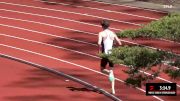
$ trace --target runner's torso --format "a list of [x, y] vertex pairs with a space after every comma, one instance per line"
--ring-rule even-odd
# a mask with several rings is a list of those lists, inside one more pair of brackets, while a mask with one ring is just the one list
[[114, 32], [111, 31], [107, 29], [101, 32], [101, 33], [103, 40], [102, 45], [103, 43], [103, 52], [106, 54], [110, 54], [111, 53], [110, 50], [112, 49], [114, 37], [115, 37]]

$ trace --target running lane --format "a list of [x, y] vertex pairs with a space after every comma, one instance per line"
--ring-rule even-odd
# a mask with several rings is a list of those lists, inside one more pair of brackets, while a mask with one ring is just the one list
[[[27, 3], [23, 4], [21, 2], [16, 5], [0, 3], [2, 9], [13, 10], [17, 11], [28, 12], [36, 14], [47, 15], [47, 16], [50, 15], [55, 17], [66, 18], [86, 23], [94, 24], [99, 25], [100, 21], [103, 19], [108, 19], [106, 17], [95, 14], [93, 16], [91, 13], [88, 15], [80, 12], [72, 11], [68, 11], [61, 9], [63, 7], [55, 6], [55, 7], [51, 5], [45, 5], [44, 3], [34, 2], [31, 4]], [[140, 24], [117, 20], [116, 19], [112, 20], [110, 19], [108, 20], [111, 20], [112, 26], [112, 28], [121, 29], [136, 28], [140, 27]], [[120, 15], [116, 18], [124, 18], [124, 15]], [[138, 18], [135, 17], [136, 20], [138, 20]], [[44, 10], [47, 10], [45, 13]], [[72, 7], [68, 7], [66, 8], [70, 8]], [[23, 9], [20, 8], [24, 7], [23, 8]], [[115, 15], [110, 15], [113, 16]], [[125, 17], [128, 18], [130, 17]], [[73, 10], [72, 8], [71, 10]], [[85, 9], [84, 11], [86, 11]], [[96, 13], [98, 13], [97, 11]], [[130, 20], [129, 18], [128, 20]]]
[[[3, 50], [3, 54], [8, 54], [15, 57], [23, 59], [39, 64], [46, 66], [48, 66], [54, 69], [61, 71], [79, 78], [88, 82], [92, 83], [92, 84], [102, 88], [110, 92], [110, 85], [108, 82], [108, 81], [107, 77], [103, 75], [97, 71], [88, 70], [84, 68], [71, 64], [62, 62], [63, 61], [58, 60], [54, 60], [54, 59], [32, 53], [26, 52], [11, 48], [6, 48], [8, 47], [1, 46], [1, 50]], [[157, 101], [155, 98], [151, 97], [149, 97], [145, 96], [145, 93], [142, 93], [142, 92], [135, 89], [127, 86], [123, 83], [119, 81], [116, 82], [116, 87], [118, 88], [116, 91], [118, 97], [124, 101], [130, 101], [128, 100], [134, 101], [138, 101], [142, 99], [142, 98], [147, 101]], [[95, 98], [98, 96], [94, 95]], [[54, 87], [54, 85], [51, 86]], [[80, 98], [83, 96], [79, 97]], [[139, 96], [138, 98], [136, 97]], [[15, 53], [17, 54], [14, 54]], [[44, 82], [43, 83], [44, 85]]]
[[[52, 19], [50, 24], [49, 21], [49, 20], [45, 18], [44, 19], [41, 17], [29, 16], [29, 18], [27, 21], [27, 16], [19, 16], [24, 14], [16, 14], [16, 16], [17, 18], [6, 17], [0, 16], [0, 21], [2, 24], [6, 24], [15, 26], [24, 27], [29, 29], [30, 28], [36, 29], [38, 31], [52, 33], [64, 35], [66, 36], [67, 35], [72, 37], [76, 37], [79, 39], [81, 39], [82, 36], [82, 40], [90, 41], [88, 39], [90, 38], [91, 43], [96, 43], [97, 39], [97, 37], [95, 37], [96, 33], [97, 33], [100, 31], [100, 27], [99, 29], [97, 28], [96, 30], [96, 27], [91, 28], [87, 26], [86, 28], [85, 25], [80, 27], [80, 23], [79, 26], [69, 26], [69, 24], [67, 22], [63, 23], [58, 23], [56, 20]], [[143, 39], [139, 38], [139, 39], [134, 40], [124, 39], [127, 41], [134, 42], [148, 46], [153, 46], [151, 47], [159, 48], [165, 50], [174, 52], [178, 54], [180, 53], [179, 48], [180, 44], [178, 43], [170, 42], [168, 41], [164, 41], [156, 39], [149, 39], [151, 40]], [[68, 33], [60, 32], [60, 30], [59, 29], [66, 30], [70, 31]], [[6, 12], [7, 14], [5, 15], [13, 15], [13, 13]], [[80, 34], [76, 34], [76, 36], [73, 35], [78, 32], [82, 32]], [[80, 30], [73, 29], [71, 28], [77, 28]], [[91, 35], [82, 35], [84, 34], [91, 34]], [[50, 26], [52, 29], [48, 30]], [[85, 38], [84, 36], [85, 36], [87, 37]], [[86, 31], [88, 30], [89, 32]], [[94, 30], [92, 29], [94, 28]], [[28, 24], [25, 24], [26, 23]], [[64, 27], [65, 26], [67, 27]], [[90, 32], [91, 31], [93, 32]]]
[[[101, 2], [94, 0], [76, 0], [79, 2], [74, 2], [71, 0], [49, 0], [47, 1], [58, 2], [63, 3], [70, 4], [74, 7], [79, 6], [91, 7], [105, 10], [114, 11], [116, 12], [137, 15], [147, 17], [153, 18], [157, 18], [157, 19], [162, 17], [163, 16], [167, 14], [167, 12], [164, 12], [156, 10], [147, 10], [143, 8], [134, 7], [130, 6], [123, 5], [113, 4]], [[37, 1], [43, 1], [41, 0], [34, 0]]]
[[[176, 43], [165, 41], [154, 39], [149, 40], [145, 39], [141, 40], [143, 39], [139, 39], [135, 40], [127, 40], [130, 41], [134, 42], [148, 46], [152, 46], [157, 48], [161, 48], [161, 49], [174, 52], [178, 54], [179, 54], [179, 48], [175, 48], [178, 47], [179, 47], [180, 44], [178, 43]], [[81, 30], [83, 32], [98, 33], [100, 29], [100, 26], [96, 25], [97, 27], [85, 24], [72, 22], [73, 21], [66, 21], [68, 20], [64, 21], [64, 19], [60, 25], [59, 23], [56, 25], [60, 26], [61, 26], [61, 25], [66, 27], [67, 29], [67, 26], [71, 28], [73, 28]], [[54, 20], [53, 18], [52, 23], [48, 23], [50, 24], [60, 21], [59, 19]], [[9, 14], [7, 15], [11, 15], [15, 16], [14, 15], [13, 13], [16, 13], [14, 12], [13, 12], [7, 11], [11, 13], [13, 14]], [[22, 16], [29, 16], [31, 15], [22, 14]], [[42, 22], [46, 22], [50, 20], [48, 20], [42, 20]], [[2, 10], [2, 15], [6, 15], [7, 14], [3, 14], [4, 10], [3, 12]], [[29, 19], [30, 19], [34, 17], [29, 17]], [[73, 26], [68, 26], [68, 25], [72, 25]], [[129, 28], [132, 28], [130, 25]], [[37, 12], [34, 14], [38, 14]], [[36, 19], [41, 19], [39, 18], [38, 18]], [[117, 29], [116, 29], [114, 30], [119, 30]], [[33, 10], [34, 11], [35, 11], [37, 10]], [[31, 8], [31, 12], [32, 10]], [[42, 10], [41, 12], [43, 12]], [[41, 17], [40, 15], [39, 17]], [[45, 18], [47, 18], [46, 16]], [[97, 32], [96, 30], [97, 28]], [[82, 25], [84, 26], [81, 26]]]
[[[84, 58], [84, 56], [80, 54], [74, 53], [73, 54], [66, 51], [60, 50], [61, 49], [55, 50], [57, 49], [53, 49], [50, 47], [46, 47], [42, 45], [39, 45], [34, 43], [18, 40], [14, 41], [10, 38], [6, 38], [6, 40], [7, 41], [2, 43], [5, 44], [12, 46], [16, 46], [20, 48], [29, 50], [43, 54], [47, 54], [46, 55], [58, 58], [65, 59], [66, 61], [70, 61], [70, 62], [78, 64], [84, 66], [88, 66], [88, 68], [90, 68], [94, 70], [99, 71], [99, 68], [95, 68], [99, 66], [95, 64], [98, 64], [99, 60], [98, 61], [95, 59], [90, 57], [88, 58]], [[125, 80], [127, 77], [127, 75], [122, 72], [123, 71], [121, 70], [126, 68], [122, 67], [121, 68], [116, 70], [116, 73], [115, 73], [117, 77], [123, 80]], [[160, 80], [154, 80], [156, 81], [152, 81], [155, 82], [164, 82]], [[47, 51], [41, 51], [43, 50], [49, 50]], [[180, 90], [180, 88], [177, 89]], [[5, 38], [1, 38], [4, 39], [5, 39]], [[143, 88], [145, 89], [144, 86]], [[21, 43], [23, 44], [20, 44]], [[37, 47], [39, 48], [36, 48]], [[62, 54], [59, 54], [60, 53]]]
[[[79, 84], [70, 80], [66, 81], [67, 79], [39, 69], [25, 64], [19, 63], [19, 62], [3, 58], [0, 58], [1, 63], [0, 80], [1, 78], [0, 89], [1, 94], [0, 96], [0, 100], [3, 101], [52, 101], [56, 101], [65, 100], [69, 101], [73, 99], [73, 101], [90, 101], [94, 100], [111, 101], [110, 99], [106, 97], [102, 94], [100, 94], [97, 92], [92, 91], [82, 85]], [[77, 97], [77, 96], [81, 96], [82, 97]]]
[[[32, 33], [24, 31], [18, 30], [15, 31], [17, 32], [13, 32], [14, 30], [10, 28], [3, 27], [2, 29], [4, 29], [6, 28], [6, 30], [2, 32], [5, 34], [2, 34], [0, 33], [1, 36], [4, 36], [1, 38], [3, 42], [6, 41], [2, 39], [6, 39], [7, 42], [6, 36], [7, 37], [9, 37], [9, 39], [14, 39], [27, 41], [36, 43], [51, 47], [53, 48], [62, 49], [66, 51], [67, 51], [80, 54], [96, 59], [100, 59], [99, 58], [97, 55], [97, 47], [93, 45], [89, 44], [87, 44], [79, 42], [74, 42], [70, 40], [60, 38], [58, 39], [54, 39], [56, 38], [45, 35], [38, 34], [34, 34], [33, 35], [30, 39], [29, 36], [32, 35]], [[166, 78], [166, 79], [172, 81], [167, 75]], [[41, 49], [44, 50], [51, 50], [49, 49]], [[86, 58], [83, 58], [83, 60], [86, 60]], [[165, 75], [161, 75], [162, 78]], [[96, 60], [94, 61], [98, 61], [100, 60]], [[9, 41], [12, 42], [12, 40]], [[83, 49], [81, 48], [82, 46], [83, 48]], [[91, 47], [91, 49], [88, 48]], [[22, 45], [25, 46], [27, 45]], [[77, 56], [79, 55], [74, 55]], [[24, 43], [23, 41], [22, 43]], [[38, 45], [37, 47], [39, 47]], [[99, 64], [98, 62], [97, 64]], [[25, 33], [27, 34], [24, 34]], [[80, 58], [80, 55], [79, 56]]]
[[[9, 28], [7, 27], [1, 27], [2, 31], [2, 33], [9, 35], [16, 36], [22, 38], [33, 40], [37, 41], [42, 42], [45, 44], [47, 44], [57, 48], [59, 45], [60, 49], [64, 49], [69, 51], [72, 52], [80, 53], [85, 55], [88, 56], [99, 59], [97, 55], [97, 47], [93, 44], [78, 42], [74, 42], [71, 40], [69, 40], [61, 38], [57, 38], [53, 36], [43, 35], [39, 33], [35, 33], [31, 34], [33, 33], [27, 31], [27, 32], [23, 30]], [[169, 78], [165, 78], [168, 80], [173, 81]], [[46, 50], [50, 50], [48, 49], [43, 49]], [[92, 39], [90, 38], [88, 39], [90, 40]], [[3, 30], [3, 29], [7, 29], [5, 30]], [[13, 31], [16, 30], [16, 32]], [[25, 24], [28, 25], [30, 24]], [[90, 49], [88, 48], [91, 47]], [[98, 61], [100, 60], [95, 60]], [[85, 38], [87, 39], [89, 38]], [[76, 56], [78, 56], [77, 54]], [[99, 64], [98, 62], [97, 64]], [[92, 65], [94, 65], [93, 63]], [[29, 37], [30, 36], [32, 37]], [[84, 48], [81, 48], [82, 47]], [[98, 68], [98, 65], [97, 66]]]
[[[92, 51], [93, 53], [90, 53], [92, 55], [96, 54], [97, 51], [92, 51], [92, 50], [96, 50], [96, 48], [93, 49], [93, 48], [91, 48], [92, 50], [89, 50], [89, 47], [92, 47], [84, 44], [76, 44], [69, 41], [65, 41], [65, 40], [55, 40], [53, 39], [53, 40], [52, 39], [47, 39], [47, 40], [50, 40], [49, 42], [46, 42], [54, 45], [63, 46], [67, 48], [70, 48], [70, 49], [75, 49], [75, 50], [79, 51], [79, 50], [76, 49], [80, 49], [80, 51], [87, 52], [86, 50]], [[41, 38], [39, 35], [38, 37], [37, 36], [34, 36], [34, 37]], [[82, 49], [82, 48], [80, 48], [81, 47], [83, 46], [84, 48]], [[87, 49], [84, 49], [85, 47], [87, 47]], [[25, 25], [29, 25], [29, 24], [25, 24]], [[31, 25], [32, 26], [35, 27], [34, 25]], [[9, 30], [5, 30], [5, 31], [9, 31]], [[5, 22], [8, 22], [8, 21], [5, 21]], [[63, 42], [60, 42], [60, 41], [63, 41]], [[17, 24], [17, 22], [15, 22]], [[1, 20], [4, 21], [4, 20]], [[44, 29], [44, 27], [43, 28]], [[12, 23], [12, 22], [11, 22]], [[19, 25], [19, 24], [18, 24]], [[38, 28], [38, 27], [37, 27]], [[12, 32], [13, 33], [13, 32]], [[28, 36], [27, 36], [28, 37]], [[34, 38], [33, 39], [34, 39]], [[91, 39], [90, 39], [91, 40]], [[79, 47], [79, 48], [78, 48]]]
[[[50, 5], [46, 3], [43, 3], [38, 1], [36, 2], [32, 1], [31, 5], [29, 1], [25, 2], [27, 3], [24, 3], [25, 5], [29, 5], [36, 6], [41, 5], [40, 7], [50, 8], [57, 9], [60, 11], [60, 10], [67, 11], [72, 13], [73, 12], [77, 14], [78, 15], [84, 15], [94, 17], [92, 16], [96, 17], [105, 18], [112, 20], [110, 19], [124, 23], [128, 22], [132, 24], [146, 24], [151, 21], [153, 21], [147, 18], [143, 18], [138, 16], [129, 15], [122, 13], [124, 14], [111, 12], [110, 11], [108, 12], [105, 10], [102, 11], [101, 9], [100, 11], [97, 9], [90, 9], [86, 7], [73, 6], [73, 8], [71, 5], [67, 5], [63, 3], [59, 3], [58, 5]], [[6, 1], [8, 5], [14, 5], [7, 2], [9, 1]], [[19, 2], [12, 2], [16, 4]], [[0, 2], [3, 4], [6, 4], [2, 2]], [[94, 6], [90, 7], [93, 8], [93, 7]], [[22, 4], [24, 4], [22, 3], [20, 3]]]
[[[14, 22], [10, 22], [16, 24], [18, 26], [28, 26], [29, 28], [33, 28], [34, 30], [34, 28], [42, 30], [47, 30], [50, 28], [46, 27], [48, 29], [45, 29], [45, 27], [41, 25], [40, 26], [42, 27], [38, 27], [39, 25], [34, 26], [34, 25], [29, 24], [31, 23], [27, 24], [22, 23], [24, 24], [16, 23], [18, 21]], [[26, 44], [28, 47], [34, 46], [32, 47], [36, 48], [36, 45], [35, 46], [31, 45], [27, 45], [25, 42], [23, 46], [23, 44], [19, 44], [18, 47], [19, 47], [25, 48]], [[16, 43], [10, 43], [8, 42], [7, 44], [15, 45], [16, 47]], [[49, 50], [49, 48], [40, 48], [43, 50]], [[70, 55], [69, 51], [68, 53], [67, 51], [65, 55]], [[37, 50], [35, 48], [35, 52], [36, 51], [40, 52], [41, 51], [37, 49]], [[58, 55], [61, 56], [61, 55], [64, 56], [64, 53], [62, 52], [63, 53]], [[2, 38], [4, 40], [8, 40], [10, 39]], [[75, 62], [75, 59], [79, 59], [76, 57], [72, 59], [74, 59]], [[3, 23], [6, 23], [6, 21], [3, 21]], [[53, 50], [53, 53], [57, 52]], [[82, 37], [78, 36], [76, 36], [80, 38], [79, 39]], [[83, 59], [81, 57], [80, 55], [80, 59]], [[37, 46], [37, 47], [41, 47], [42, 46]], [[91, 40], [93, 39], [89, 39], [87, 40]], [[22, 43], [24, 42], [20, 42], [18, 43]], [[50, 51], [46, 51], [44, 52], [48, 52]], [[94, 40], [93, 40], [94, 42], [96, 41]], [[61, 53], [61, 51], [58, 52]], [[27, 48], [30, 49], [32, 48]], [[59, 54], [54, 54], [57, 55]], [[53, 30], [52, 28], [51, 30]], [[61, 33], [60, 31], [59, 33]], [[60, 42], [62, 42], [61, 40]], [[82, 62], [81, 60], [80, 62]], [[57, 32], [56, 33], [57, 35]]]

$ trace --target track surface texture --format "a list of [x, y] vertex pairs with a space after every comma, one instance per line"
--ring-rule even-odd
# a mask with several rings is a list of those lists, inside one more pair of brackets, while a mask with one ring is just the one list
[[[8, 55], [45, 66], [50, 67], [55, 70], [63, 72], [88, 82], [89, 83], [97, 86], [111, 93], [111, 86], [108, 80], [108, 75], [101, 73], [99, 65], [100, 59], [98, 55], [97, 36], [101, 30], [101, 26], [99, 24], [102, 19], [108, 19], [111, 23], [111, 29], [116, 32], [122, 31], [126, 29], [133, 29], [140, 28], [142, 24], [146, 24], [152, 21], [159, 19], [167, 14], [163, 12], [158, 12], [120, 5], [112, 5], [89, 0], [47, 0], [52, 3], [47, 3], [46, 0], [0, 0], [0, 54], [4, 54]], [[0, 101], [63, 101], [67, 100], [80, 101], [109, 101], [111, 100], [102, 94], [92, 91], [77, 83], [72, 81], [66, 82], [64, 77], [57, 76], [52, 74], [32, 67], [25, 64], [19, 63], [8, 59], [0, 58], [1, 73], [0, 94]], [[145, 96], [145, 87], [139, 88], [135, 88], [125, 85], [124, 81], [128, 76], [122, 71], [127, 68], [123, 65], [117, 65], [115, 69], [116, 85], [115, 83], [116, 92], [115, 96], [124, 101], [179, 101], [180, 97], [180, 80], [172, 80], [168, 75], [163, 73], [152, 82], [177, 82], [177, 96]], [[143, 45], [150, 48], [160, 49], [180, 54], [180, 43], [158, 39], [137, 39], [132, 40], [130, 39], [121, 39], [124, 45]], [[150, 74], [148, 71], [146, 75]]]

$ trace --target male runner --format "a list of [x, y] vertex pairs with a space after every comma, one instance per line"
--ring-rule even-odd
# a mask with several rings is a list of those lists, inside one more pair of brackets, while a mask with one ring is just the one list
[[[113, 46], [113, 44], [114, 38], [118, 43], [120, 46], [121, 44], [121, 43], [117, 36], [114, 32], [109, 29], [110, 24], [109, 23], [107, 20], [103, 20], [101, 23], [101, 24], [103, 31], [100, 32], [98, 38], [99, 52], [101, 52], [107, 54], [111, 54], [111, 50]], [[114, 64], [112, 62], [105, 58], [102, 58], [101, 61], [101, 72], [109, 74], [109, 81], [111, 82], [112, 94], [115, 94], [115, 81], [114, 74], [112, 68], [113, 70]], [[109, 67], [111, 67], [111, 70], [110, 71], [106, 69], [107, 62], [108, 64], [109, 62]]]
[[[102, 20], [101, 24], [103, 31], [99, 32], [98, 41], [99, 48], [99, 52], [105, 53], [106, 54], [110, 54], [111, 52], [111, 50], [113, 46], [113, 41], [116, 40], [119, 45], [121, 45], [121, 41], [120, 41], [115, 33], [109, 29], [110, 24], [109, 23], [107, 20]], [[101, 61], [101, 65], [100, 63], [101, 68], [101, 72], [105, 73], [109, 73], [109, 70], [106, 69], [106, 66], [109, 62], [109, 68], [110, 66], [112, 70], [114, 65], [112, 62], [105, 58], [102, 58]]]

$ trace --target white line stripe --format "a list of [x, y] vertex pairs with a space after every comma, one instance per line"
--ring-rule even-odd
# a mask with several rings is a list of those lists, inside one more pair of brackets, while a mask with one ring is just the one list
[[173, 43], [180, 44], [179, 42], [174, 41], [161, 38], [159, 38], [160, 40], [169, 42]]
[[[0, 35], [13, 38], [27, 41], [40, 44], [53, 47], [61, 49], [66, 50], [80, 54], [89, 56], [94, 58], [101, 59], [97, 56], [86, 53], [74, 50], [63, 47], [58, 46], [44, 43], [38, 41], [27, 39], [14, 36], [10, 35], [8, 35], [0, 33]], [[160, 77], [156, 77], [159, 79], [166, 82], [172, 83], [172, 82], [167, 80]], [[143, 72], [147, 75], [152, 75], [149, 73], [145, 72]], [[125, 66], [127, 65], [120, 64], [120, 65]], [[142, 72], [144, 71], [138, 70], [141, 72]], [[179, 87], [180, 87], [180, 85], [176, 85]]]
[[[102, 27], [101, 26], [93, 24], [83, 22], [75, 20], [74, 20], [63, 18], [51, 16], [38, 14], [34, 13], [30, 13], [18, 11], [13, 10], [1, 9], [0, 10], [5, 11], [18, 13], [25, 14], [33, 15], [38, 16], [44, 17], [57, 19], [61, 20], [70, 21], [82, 24], [94, 26], [98, 27]], [[109, 28], [115, 30], [120, 31], [124, 31], [122, 29], [112, 28], [113, 27]], [[175, 41], [172, 41], [164, 39], [159, 39], [161, 40], [173, 43]], [[180, 43], [176, 42], [174, 43], [180, 44]], [[156, 49], [158, 48], [153, 48]], [[149, 48], [151, 48], [150, 46]], [[133, 42], [133, 44], [134, 44], [134, 43]]]
[[[31, 13], [18, 11], [14, 10], [2, 9], [0, 9], [2, 11], [13, 12], [23, 14], [30, 15], [43, 17], [56, 19], [60, 20], [69, 21], [82, 24], [93, 26], [98, 27], [102, 27], [99, 25], [97, 25], [83, 22], [75, 20], [63, 18], [53, 16], [43, 15], [35, 13]], [[122, 31], [122, 29], [112, 28], [111, 26], [111, 29], [119, 31]]]
[[[55, 11], [59, 11], [59, 10], [47, 8], [36, 7], [34, 6], [22, 5], [10, 3], [2, 2], [0, 2], [1, 3], [12, 5], [25, 6], [29, 7], [34, 8], [42, 9]], [[162, 40], [170, 42], [175, 42], [173, 41], [162, 39]], [[178, 44], [180, 44], [180, 43], [176, 42]], [[120, 28], [120, 30], [121, 30], [121, 29]]]
[[60, 12], [73, 14], [87, 16], [96, 18], [105, 19], [112, 21], [123, 23], [129, 24], [137, 26], [141, 26], [143, 24], [138, 24], [124, 21], [117, 20], [109, 18], [101, 17], [97, 16], [84, 13], [71, 12], [71, 11], [60, 10], [58, 9], [59, 10], [55, 9], [45, 8], [40, 7], [32, 6], [25, 5], [12, 3], [0, 2], [2, 4], [14, 5], [24, 7], [35, 8], [48, 10], [52, 11], [56, 11]]
[[[14, 49], [26, 52], [41, 56], [55, 60], [65, 63], [73, 65], [79, 67], [83, 68], [87, 70], [93, 71], [94, 72], [108, 77], [109, 76], [98, 71], [88, 68], [88, 67], [77, 64], [64, 60], [60, 59], [50, 56], [43, 54], [28, 50], [20, 48], [7, 45], [3, 44], [0, 44], [0, 46], [2, 46]], [[154, 96], [153, 97], [161, 101], [165, 101], [164, 100], [158, 97]], [[124, 83], [126, 83], [122, 80], [117, 78], [115, 78], [116, 80], [121, 82]], [[138, 90], [145, 92], [146, 91], [140, 88], [136, 87]]]
[[[160, 77], [155, 77], [163, 81], [170, 83], [173, 83], [170, 81]], [[141, 70], [138, 71], [142, 73], [144, 72], [146, 75], [153, 75], [147, 72], [145, 72]], [[118, 64], [124, 66], [124, 67], [128, 67], [127, 66], [123, 64]], [[177, 84], [177, 85], [180, 89], [180, 85]], [[176, 66], [175, 70], [177, 68]], [[173, 68], [174, 68], [174, 67], [173, 66]], [[178, 67], [178, 69], [179, 69], [179, 68]]]
[[17, 39], [26, 41], [40, 44], [48, 46], [57, 48], [69, 51], [80, 54], [88, 56], [99, 59], [101, 59], [97, 56], [86, 53], [74, 50], [67, 48], [59, 46], [54, 45], [41, 42], [37, 41], [24, 38], [14, 36], [6, 34], [4, 34], [0, 33], [1, 36], [4, 36]]
[[169, 13], [167, 12], [158, 10], [145, 8], [134, 6], [127, 5], [123, 4], [118, 4], [106, 2], [101, 1], [89, 0], [81, 0], [84, 1], [88, 1], [100, 3], [105, 4], [118, 6], [122, 6], [132, 8], [140, 9], [150, 11], [164, 13]]
[[[55, 60], [65, 63], [80, 67], [94, 72], [100, 74], [108, 76], [108, 75], [105, 74], [95, 70], [88, 68], [88, 67], [77, 64], [64, 60], [57, 58], [47, 55], [32, 51], [20, 48], [8, 45], [2, 44], [0, 44], [0, 46], [2, 46], [14, 49], [26, 52], [41, 56]], [[123, 82], [125, 81], [122, 80], [117, 80]]]
[[27, 20], [21, 19], [13, 18], [1, 16], [0, 17], [1, 18], [13, 20], [20, 21], [33, 23], [38, 24], [49, 26], [57, 28], [64, 29], [77, 32], [84, 33], [92, 35], [98, 35], [93, 33], [92, 33], [78, 30], [69, 28], [56, 25], [49, 24], [35, 21]]
[[[89, 9], [102, 11], [106, 12], [111, 13], [124, 14], [125, 15], [137, 17], [149, 19], [154, 20], [159, 20], [156, 18], [150, 17], [138, 15], [133, 14], [129, 13], [128, 13], [117, 11], [110, 10], [98, 8], [90, 7], [86, 6], [88, 7], [84, 6], [73, 5], [74, 7], [85, 8]], [[71, 4], [69, 4], [57, 2], [44, 1], [40, 0], [35, 0], [33, 1], [46, 2], [59, 4], [65, 6], [71, 6]]]
[[[163, 64], [168, 66], [170, 65], [166, 62], [162, 62], [165, 63]], [[178, 69], [180, 69], [180, 68], [173, 66], [173, 68]]]
[[[75, 30], [75, 29], [67, 28], [67, 27], [56, 26], [57, 25], [47, 24], [47, 23], [41, 23], [41, 22], [31, 21], [31, 20], [23, 20], [24, 19], [10, 18], [10, 17], [4, 17], [4, 16], [0, 16], [0, 18], [4, 18], [4, 19], [17, 20], [17, 21], [31, 22], [31, 23], [42, 24], [42, 25], [47, 25], [47, 26], [56, 27], [56, 28], [65, 29], [65, 30], [71, 30], [72, 31], [80, 32], [80, 33], [86, 33], [86, 34], [90, 34], [90, 35], [98, 35], [94, 33], [86, 32], [85, 31]], [[132, 42], [124, 40], [121, 39], [121, 41], [123, 41], [123, 42], [127, 42], [127, 43], [135, 44], [135, 45], [141, 45], [137, 43]], [[157, 49], [158, 48], [150, 47], [150, 46], [146, 46], [147, 47], [152, 49]], [[142, 46], [143, 46], [143, 45]], [[145, 45], [144, 45], [145, 46]]]
[[[39, 64], [28, 61], [21, 58], [19, 58], [5, 54], [0, 53], [0, 57], [4, 58], [5, 59], [14, 60], [14, 61], [29, 65], [33, 68], [39, 69], [43, 71], [45, 70], [46, 71], [51, 73], [56, 74], [59, 76], [61, 76], [67, 79], [69, 79], [73, 81], [74, 82], [76, 82], [80, 84], [81, 85], [85, 85], [83, 86], [89, 87], [103, 93], [105, 96], [117, 101], [122, 101], [122, 100], [115, 96], [111, 94], [107, 91], [101, 88], [96, 86], [97, 85], [94, 85], [82, 80], [81, 79], [70, 75], [63, 72], [61, 72], [55, 69], [50, 68], [52, 67], [47, 67]], [[65, 81], [67, 81], [66, 79]]]
[[[68, 30], [79, 32], [88, 34], [93, 35], [98, 35], [93, 33], [77, 30], [65, 27], [55, 25], [44, 23], [34, 21], [28, 20], [16, 19], [18, 18], [12, 18], [8, 17], [0, 16], [0, 18], [3, 18], [8, 19], [21, 21], [35, 23], [49, 26], [63, 29]], [[133, 44], [138, 45], [139, 45], [149, 48], [153, 49], [157, 49], [159, 48], [155, 48], [150, 46], [142, 45], [137, 43], [124, 40], [121, 39], [121, 41]], [[178, 55], [180, 54], [175, 54]]]
[[[84, 33], [92, 35], [97, 35], [97, 34], [89, 32], [82, 31], [69, 28], [55, 25], [44, 23], [35, 21], [27, 20], [20, 19], [7, 17], [1, 16], [0, 17], [1, 18], [13, 20], [21, 21], [33, 23], [40, 24], [44, 25], [58, 28], [68, 30], [74, 31], [82, 33]], [[159, 49], [154, 47], [138, 44], [139, 43], [137, 43], [124, 40], [121, 39], [121, 41], [129, 43], [136, 45], [140, 45], [151, 49], [156, 49], [154, 50]], [[175, 54], [179, 56], [180, 54]], [[162, 48], [161, 50], [163, 50]]]
[[[33, 21], [29, 20], [25, 20], [14, 18], [7, 17], [1, 16], [0, 17], [1, 18], [8, 19], [21, 21], [34, 23], [39, 24], [45, 25], [58, 28], [68, 30], [79, 32], [88, 34], [93, 35], [98, 35], [93, 33], [77, 30], [65, 27], [55, 25], [44, 23]], [[159, 48], [149, 47], [151, 46], [142, 45], [137, 43], [124, 40], [121, 39], [121, 41], [133, 44], [138, 45], [139, 45], [149, 48], [153, 49], [157, 49]], [[178, 55], [180, 54], [175, 54]], [[162, 50], [162, 49], [161, 48], [161, 50]]]
[[[52, 36], [53, 37], [65, 39], [77, 42], [91, 45], [96, 46], [97, 46], [99, 45], [88, 42], [74, 39], [61, 36], [59, 36], [51, 34], [38, 31], [28, 29], [20, 27], [13, 26], [4, 24], [0, 24], [0, 26], [5, 26], [6, 27], [18, 29], [27, 31], [32, 32], [38, 33], [43, 35]], [[122, 41], [129, 43], [131, 42], [123, 40]], [[178, 69], [180, 68], [173, 66], [173, 68]], [[169, 65], [168, 64], [164, 62], [165, 65]], [[131, 43], [134, 44], [136, 43]], [[140, 44], [135, 44], [138, 45]], [[147, 47], [146, 45], [145, 47]], [[151, 48], [150, 46], [149, 48]], [[124, 64], [124, 66], [125, 66], [125, 65]]]
[[[174, 83], [170, 81], [160, 77], [156, 77], [161, 80], [169, 83]], [[152, 74], [145, 72], [144, 73], [147, 75], [152, 75]], [[180, 85], [176, 84], [179, 88], [180, 88]], [[143, 73], [143, 71], [140, 70], [141, 73]]]
[[0, 24], [0, 26], [3, 26], [11, 28], [23, 30], [31, 32], [37, 33], [48, 36], [52, 36], [53, 37], [65, 39], [77, 42], [87, 44], [94, 46], [99, 46], [96, 44], [84, 41], [74, 39], [61, 36], [57, 35], [59, 36], [55, 35], [51, 34], [52, 33], [47, 33], [34, 30], [24, 28], [20, 27], [13, 26], [4, 24]]

